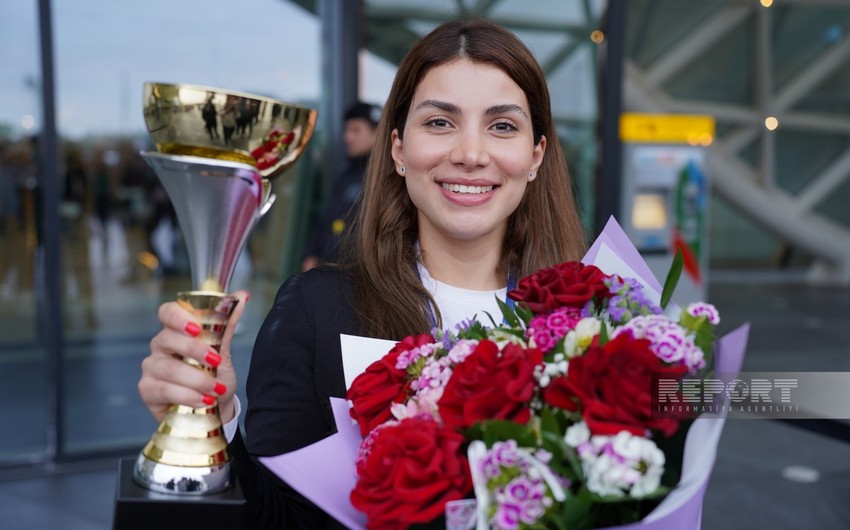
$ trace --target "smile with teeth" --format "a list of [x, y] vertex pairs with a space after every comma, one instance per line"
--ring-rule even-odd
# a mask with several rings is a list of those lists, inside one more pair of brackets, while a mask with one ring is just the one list
[[483, 194], [491, 191], [495, 188], [493, 185], [485, 186], [473, 186], [457, 184], [441, 183], [440, 185], [445, 189], [454, 193], [465, 194]]

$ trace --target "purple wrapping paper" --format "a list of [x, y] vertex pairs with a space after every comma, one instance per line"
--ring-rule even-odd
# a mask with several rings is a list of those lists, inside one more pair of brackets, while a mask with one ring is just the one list
[[331, 403], [338, 432], [320, 441], [298, 450], [272, 457], [260, 457], [259, 460], [284, 481], [341, 523], [352, 529], [364, 529], [366, 525], [366, 516], [354, 508], [349, 501], [349, 495], [356, 485], [355, 462], [361, 440], [359, 429], [349, 416], [349, 404], [345, 399], [331, 398]]
[[[338, 432], [305, 448], [273, 457], [261, 457], [260, 461], [283, 480], [344, 525], [355, 530], [366, 529], [366, 517], [352, 507], [349, 500], [350, 493], [357, 483], [354, 468], [361, 437], [348, 412], [349, 404], [344, 399], [331, 399]], [[725, 418], [698, 418], [692, 425], [686, 440], [682, 478], [679, 484], [646, 519], [640, 522], [611, 528], [622, 530], [683, 530], [700, 529], [702, 502], [716, 456], [717, 445], [725, 422]], [[588, 264], [595, 264], [608, 274], [635, 275], [648, 287], [660, 294], [662, 287], [613, 216], [581, 262]], [[716, 372], [739, 373], [744, 358], [749, 328], [748, 323], [718, 340], [716, 356]]]
[[[652, 288], [660, 294], [662, 290], [662, 286], [653, 274], [648, 266], [614, 217], [610, 217], [603, 230], [581, 261], [586, 264], [596, 264], [598, 257], [603, 246], [607, 246], [628, 266], [643, 280], [645, 286]], [[610, 274], [615, 272], [603, 268], [603, 272]]]

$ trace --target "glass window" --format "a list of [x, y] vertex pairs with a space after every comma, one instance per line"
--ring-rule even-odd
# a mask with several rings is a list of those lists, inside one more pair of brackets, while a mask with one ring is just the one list
[[47, 358], [39, 327], [39, 314], [43, 307], [43, 292], [39, 292], [36, 272], [43, 226], [39, 219], [40, 205], [37, 154], [35, 138], [40, 129], [40, 66], [37, 10], [35, 1], [4, 2], [0, 8], [0, 20], [4, 21], [0, 41], [3, 57], [0, 79], [0, 214], [0, 425], [4, 425], [0, 439], [0, 462], [31, 460], [46, 452]]
[[[33, 280], [41, 229], [59, 231], [62, 242], [63, 386], [60, 456], [86, 454], [108, 449], [141, 447], [157, 426], [139, 399], [136, 386], [149, 342], [158, 329], [157, 305], [192, 287], [187, 256], [168, 196], [138, 152], [153, 149], [142, 116], [142, 86], [149, 81], [203, 85], [269, 96], [315, 108], [320, 98], [320, 68], [319, 23], [315, 16], [290, 2], [207, 0], [177, 2], [162, 0], [117, 5], [107, 0], [52, 0], [57, 122], [59, 136], [60, 226], [41, 227], [37, 215], [40, 202], [36, 154], [29, 138], [38, 134], [42, 123], [37, 2], [5, 2], [0, 10], [3, 27], [0, 38], [4, 56], [0, 88], [0, 274], [0, 364], [0, 424], [8, 426], [0, 440], [0, 458], [45, 452], [46, 428], [47, 364], [39, 324], [38, 283]], [[245, 378], [254, 337], [284, 274], [290, 185], [274, 182], [279, 201], [252, 235], [231, 282], [231, 289], [247, 289], [253, 295], [235, 339], [234, 363]]]

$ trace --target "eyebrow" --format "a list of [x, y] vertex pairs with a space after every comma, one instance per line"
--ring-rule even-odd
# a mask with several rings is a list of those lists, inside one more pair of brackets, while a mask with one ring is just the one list
[[[444, 112], [452, 114], [462, 114], [461, 108], [454, 104], [437, 100], [424, 100], [416, 107], [417, 109], [428, 108], [435, 108]], [[485, 116], [511, 113], [518, 113], [527, 118], [527, 113], [519, 105], [513, 104], [502, 104], [489, 107], [485, 112]]]

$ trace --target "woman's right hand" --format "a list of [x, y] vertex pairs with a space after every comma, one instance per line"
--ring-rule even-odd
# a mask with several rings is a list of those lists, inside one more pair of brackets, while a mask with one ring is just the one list
[[[150, 341], [150, 354], [142, 361], [142, 375], [138, 384], [139, 393], [143, 401], [157, 421], [161, 421], [172, 404], [181, 404], [198, 408], [211, 405], [217, 398], [222, 421], [226, 423], [232, 419], [235, 411], [233, 401], [237, 381], [231, 358], [231, 344], [234, 332], [244, 310], [245, 303], [249, 296], [245, 290], [232, 294], [240, 299], [229, 320], [218, 352], [199, 338], [200, 324], [193, 314], [175, 302], [165, 302], [159, 308], [158, 317], [164, 328]], [[203, 365], [217, 367], [217, 378], [182, 361], [183, 357], [191, 358]]]

